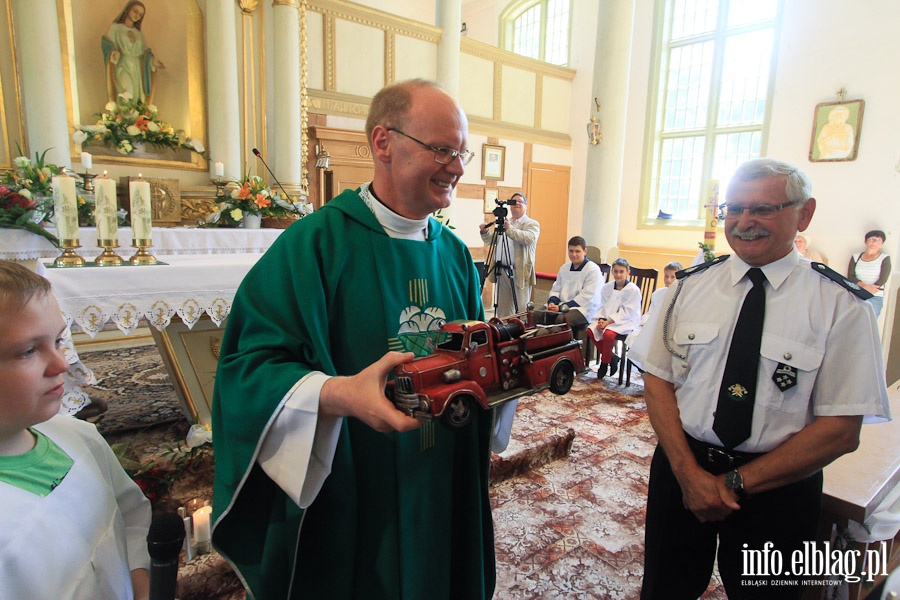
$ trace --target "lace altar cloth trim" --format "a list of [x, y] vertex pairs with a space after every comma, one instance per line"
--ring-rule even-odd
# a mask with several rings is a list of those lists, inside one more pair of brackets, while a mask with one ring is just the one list
[[64, 317], [69, 325], [75, 324], [85, 333], [92, 337], [96, 336], [110, 320], [125, 334], [129, 335], [140, 326], [141, 321], [145, 320], [160, 332], [170, 325], [172, 318], [177, 315], [190, 330], [206, 314], [219, 328], [230, 313], [232, 299], [236, 290], [223, 291], [217, 293], [192, 295], [175, 299], [158, 296], [143, 300], [138, 298], [132, 297], [119, 303], [111, 303], [108, 297], [77, 309], [73, 312], [68, 311], [64, 312]]

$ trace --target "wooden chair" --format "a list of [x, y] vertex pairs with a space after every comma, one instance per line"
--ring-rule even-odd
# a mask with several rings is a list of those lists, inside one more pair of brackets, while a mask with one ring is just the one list
[[604, 283], [608, 282], [611, 268], [609, 264], [605, 263], [599, 263], [599, 267], [604, 279]]
[[586, 254], [588, 259], [595, 263], [600, 264], [602, 259], [601, 251], [598, 247], [594, 246], [586, 246]]
[[[647, 269], [632, 267], [628, 278], [640, 288], [642, 297], [641, 315], [646, 314], [649, 309], [651, 297], [657, 286], [658, 272], [656, 269]], [[620, 356], [620, 367], [618, 380], [618, 384], [622, 386], [623, 380], [623, 372], [625, 376], [625, 387], [630, 386], [631, 371], [633, 364], [627, 357], [627, 346], [625, 343], [626, 335], [619, 334], [616, 341], [620, 344], [621, 355]]]

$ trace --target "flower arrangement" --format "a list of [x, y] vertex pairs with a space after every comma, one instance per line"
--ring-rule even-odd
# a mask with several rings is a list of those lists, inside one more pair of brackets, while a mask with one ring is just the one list
[[231, 189], [230, 193], [217, 199], [219, 203], [218, 209], [207, 218], [208, 223], [226, 227], [234, 227], [240, 223], [245, 215], [282, 218], [294, 216], [301, 218], [312, 212], [312, 205], [307, 202], [299, 202], [287, 199], [283, 193], [273, 192], [262, 177], [248, 174], [241, 179], [230, 182]]
[[[0, 183], [12, 190], [27, 198], [32, 199], [36, 196], [52, 196], [52, 177], [60, 174], [63, 169], [44, 160], [49, 149], [40, 154], [36, 153], [34, 162], [24, 156], [19, 156], [13, 160], [14, 169], [5, 172]], [[22, 153], [20, 146], [18, 153]]]
[[78, 126], [72, 138], [78, 144], [97, 143], [116, 149], [120, 154], [128, 155], [133, 152], [137, 144], [146, 144], [159, 149], [172, 149], [185, 148], [204, 156], [205, 147], [199, 140], [186, 137], [184, 130], [175, 130], [170, 124], [159, 119], [157, 106], [133, 98], [129, 92], [118, 94], [116, 101], [107, 103], [96, 124]]
[[57, 238], [43, 228], [40, 224], [44, 218], [44, 214], [37, 206], [35, 200], [5, 186], [0, 186], [0, 228], [22, 229], [43, 237], [50, 241], [54, 246], [58, 246], [59, 242]]

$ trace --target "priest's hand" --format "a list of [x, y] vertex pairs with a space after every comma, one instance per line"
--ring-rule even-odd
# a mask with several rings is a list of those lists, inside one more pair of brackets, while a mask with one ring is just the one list
[[414, 353], [388, 352], [377, 361], [356, 375], [347, 377], [331, 377], [323, 386], [320, 393], [319, 408], [320, 415], [328, 417], [355, 417], [379, 432], [400, 431], [410, 431], [421, 427], [421, 422], [398, 411], [391, 401], [386, 398], [384, 392], [388, 374], [398, 365], [408, 362], [414, 358]]

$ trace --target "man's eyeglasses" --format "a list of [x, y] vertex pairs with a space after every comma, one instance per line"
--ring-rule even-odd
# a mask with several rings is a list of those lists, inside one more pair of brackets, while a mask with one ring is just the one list
[[724, 205], [726, 218], [739, 218], [745, 211], [749, 211], [751, 217], [762, 218], [767, 218], [772, 217], [781, 211], [785, 208], [802, 203], [799, 201], [792, 201], [778, 205], [763, 204], [752, 206], [743, 206], [727, 204]]
[[473, 152], [469, 150], [460, 151], [447, 147], [440, 148], [432, 146], [407, 134], [399, 129], [389, 127], [386, 129], [400, 134], [428, 149], [434, 152], [434, 160], [441, 164], [447, 165], [453, 162], [455, 159], [459, 158], [463, 166], [468, 165], [474, 156]]

